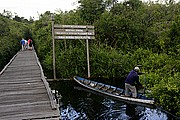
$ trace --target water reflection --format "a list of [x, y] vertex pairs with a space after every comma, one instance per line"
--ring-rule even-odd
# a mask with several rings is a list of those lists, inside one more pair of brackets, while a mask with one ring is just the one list
[[66, 120], [84, 120], [88, 119], [85, 113], [77, 112], [69, 103], [67, 106], [63, 106], [62, 108], [62, 105], [60, 109], [61, 111], [61, 119]]
[[142, 115], [141, 119], [139, 120], [168, 120], [168, 118], [166, 114], [161, 112], [162, 111], [160, 111], [156, 109], [155, 110], [153, 109], [154, 110], [147, 108], [146, 107], [145, 111], [143, 111], [139, 114]]
[[140, 106], [124, 103], [120, 101], [114, 100], [113, 99], [102, 96], [97, 95], [94, 93], [88, 92], [83, 90], [75, 89], [74, 87], [75, 85], [70, 82], [64, 81], [62, 82], [54, 83], [49, 84], [53, 87], [58, 90], [62, 97], [60, 101], [60, 106], [61, 116], [62, 120], [135, 120], [133, 119], [142, 120], [169, 120], [168, 115], [160, 110], [157, 109]]

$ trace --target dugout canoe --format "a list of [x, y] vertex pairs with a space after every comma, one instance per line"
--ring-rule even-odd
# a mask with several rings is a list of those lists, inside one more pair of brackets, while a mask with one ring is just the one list
[[79, 84], [84, 87], [88, 89], [105, 95], [121, 100], [129, 102], [137, 103], [138, 104], [142, 104], [151, 105], [153, 106], [155, 102], [153, 98], [148, 98], [144, 95], [140, 94], [137, 95], [137, 98], [130, 97], [124, 96], [125, 90], [117, 87], [113, 86], [98, 82], [84, 78], [76, 76], [73, 79]]

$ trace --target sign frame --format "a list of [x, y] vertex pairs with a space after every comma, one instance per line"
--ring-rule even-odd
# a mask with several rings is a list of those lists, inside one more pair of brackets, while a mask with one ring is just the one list
[[53, 69], [54, 79], [56, 79], [55, 58], [55, 40], [70, 40], [85, 39], [86, 41], [87, 57], [88, 76], [89, 78], [90, 76], [90, 71], [89, 54], [89, 45], [88, 41], [92, 39], [95, 39], [94, 34], [95, 36], [94, 27], [95, 26], [87, 25], [60, 25], [54, 24], [54, 20], [52, 18], [52, 33], [53, 49]]

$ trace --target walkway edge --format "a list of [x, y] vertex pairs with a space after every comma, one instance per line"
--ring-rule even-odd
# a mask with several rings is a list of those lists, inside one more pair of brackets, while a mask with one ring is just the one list
[[33, 52], [35, 53], [35, 57], [37, 58], [37, 62], [41, 70], [41, 78], [45, 86], [50, 100], [52, 109], [55, 110], [59, 109], [58, 108], [57, 104], [55, 99], [52, 98], [54, 98], [51, 91], [49, 87], [49, 84], [46, 79], [44, 75], [43, 70], [38, 57], [36, 53], [37, 52]]
[[19, 53], [18, 51], [16, 54], [16, 55], [13, 56], [13, 57], [9, 62], [2, 70], [0, 73], [1, 76], [7, 68], [12, 62]]

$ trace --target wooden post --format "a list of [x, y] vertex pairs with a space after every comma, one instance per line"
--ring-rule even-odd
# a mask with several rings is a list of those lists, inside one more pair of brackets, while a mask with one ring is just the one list
[[53, 72], [54, 80], [56, 80], [56, 71], [55, 67], [56, 69], [55, 64], [55, 45], [54, 32], [54, 16], [52, 14], [51, 18], [52, 22], [52, 37], [53, 51]]
[[[88, 69], [88, 77], [90, 77], [90, 70], [89, 57], [89, 48], [88, 37], [86, 40], [87, 52], [87, 63], [88, 67], [87, 65]], [[86, 25], [86, 32], [88, 32], [88, 29]], [[88, 35], [87, 34], [87, 36], [88, 36]]]
[[87, 65], [88, 75], [86, 76], [90, 77], [90, 64], [89, 60], [90, 62], [89, 57], [89, 39], [95, 39], [94, 34], [94, 26], [88, 25], [84, 26], [86, 25], [54, 25], [55, 29], [54, 27], [54, 39], [61, 40], [65, 39], [64, 40], [68, 39], [70, 40], [70, 39], [74, 40], [78, 39], [82, 39], [86, 40], [87, 58]]

